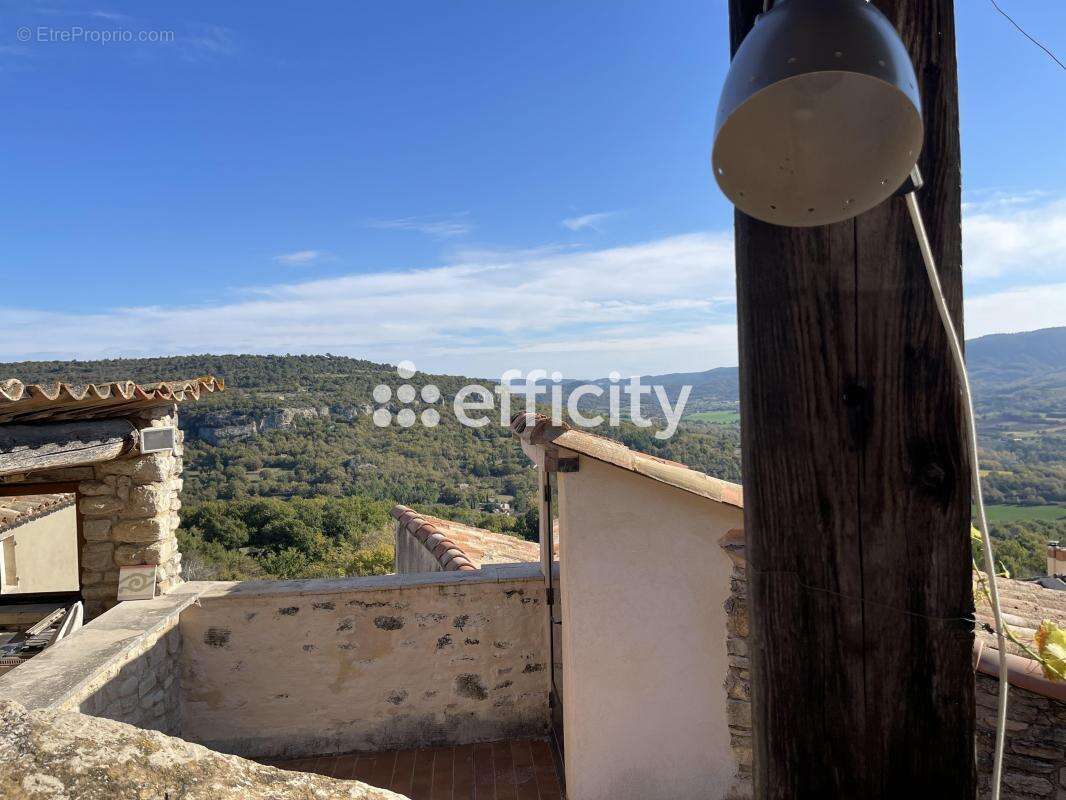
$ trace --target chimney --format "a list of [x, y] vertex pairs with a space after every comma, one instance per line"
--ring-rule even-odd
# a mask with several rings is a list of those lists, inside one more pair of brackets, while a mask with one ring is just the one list
[[1060, 546], [1059, 541], [1049, 541], [1047, 549], [1047, 572], [1050, 577], [1062, 577], [1066, 578], [1066, 547]]

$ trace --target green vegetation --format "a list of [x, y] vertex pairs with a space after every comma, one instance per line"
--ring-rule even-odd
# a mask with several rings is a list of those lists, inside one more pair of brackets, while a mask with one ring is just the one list
[[[521, 537], [537, 539], [536, 472], [509, 431], [496, 421], [481, 428], [465, 428], [449, 413], [442, 413], [440, 425], [379, 428], [370, 420], [372, 388], [382, 383], [395, 388], [402, 382], [390, 366], [332, 356], [185, 356], [169, 358], [84, 362], [27, 362], [0, 366], [0, 374], [29, 382], [134, 380], [142, 382], [213, 374], [226, 380], [227, 391], [181, 407], [180, 419], [186, 434], [181, 542], [186, 577], [204, 579], [290, 578], [374, 574], [392, 570], [392, 522], [388, 512], [394, 503], [409, 504], [422, 512]], [[628, 424], [606, 431], [632, 448], [690, 465], [729, 480], [739, 481], [739, 430], [734, 426], [688, 422], [671, 441], [655, 440], [652, 431]], [[416, 386], [435, 384], [448, 404], [468, 377], [418, 374], [410, 382]], [[283, 408], [300, 412], [281, 421]]]
[[740, 420], [740, 416], [739, 412], [733, 411], [707, 411], [686, 415], [685, 419], [689, 421], [704, 422], [716, 424], [738, 424]]
[[358, 497], [279, 500], [274, 498], [249, 499], [230, 501], [209, 501], [185, 511], [179, 537], [186, 577], [190, 579], [218, 579], [334, 577], [356, 575], [385, 574], [393, 570], [390, 504]]
[[[27, 362], [0, 365], [0, 376], [32, 382], [178, 379], [211, 373], [226, 380], [227, 390], [180, 409], [186, 440], [182, 546], [190, 576], [227, 578], [370, 574], [391, 569], [391, 506], [398, 501], [428, 513], [527, 538], [536, 537], [535, 472], [508, 430], [494, 423], [476, 429], [460, 426], [451, 413], [442, 413], [440, 425], [379, 428], [371, 422], [373, 388], [382, 383], [395, 389], [402, 383], [392, 366], [328, 355], [316, 356], [192, 356], [83, 362]], [[1066, 536], [1066, 334], [1066, 328], [972, 341], [966, 350], [977, 392], [985, 491], [999, 560], [1018, 578], [1044, 573], [1045, 541]], [[649, 378], [676, 397], [681, 385], [693, 385], [688, 414], [674, 438], [664, 442], [630, 424], [598, 431], [638, 450], [678, 462], [727, 480], [740, 481], [740, 449], [735, 368]], [[446, 405], [471, 378], [418, 373], [410, 382], [415, 388], [431, 383], [439, 387]], [[412, 407], [419, 413], [426, 405], [416, 400]]]
[[1001, 565], [1013, 578], [1025, 579], [1046, 574], [1046, 547], [1049, 540], [1066, 539], [1066, 521], [1029, 520], [989, 523], [997, 568]]
[[998, 504], [1000, 505], [986, 505], [986, 514], [990, 525], [1001, 523], [1033, 521], [1054, 522], [1066, 522], [1066, 506], [1060, 504], [1027, 506]]

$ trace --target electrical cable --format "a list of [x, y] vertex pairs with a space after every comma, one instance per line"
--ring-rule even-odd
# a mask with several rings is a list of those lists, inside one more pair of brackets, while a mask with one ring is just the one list
[[1001, 8], [995, 0], [989, 0], [994, 8], [1005, 18], [1024, 36], [1031, 42], [1042, 50], [1063, 69], [1066, 70], [1066, 65], [1047, 47], [1033, 37], [1028, 33], [1008, 14]]
[[923, 220], [916, 193], [912, 190], [904, 196], [918, 241], [932, 293], [946, 334], [961, 388], [971, 471], [971, 480], [977, 509], [978, 525], [982, 540], [985, 570], [988, 577], [989, 592], [999, 652], [999, 688], [991, 799], [1000, 799], [1003, 755], [1005, 740], [1009, 683], [1008, 679], [1006, 639], [1001, 614], [992, 547], [981, 488], [976, 425], [970, 384], [960, 341], [944, 296], [930, 242]]

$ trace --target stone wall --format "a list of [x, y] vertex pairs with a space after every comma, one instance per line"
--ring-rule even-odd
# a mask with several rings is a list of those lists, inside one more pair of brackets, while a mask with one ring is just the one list
[[243, 582], [188, 582], [153, 600], [122, 603], [0, 679], [0, 700], [13, 700], [28, 708], [78, 711], [176, 735], [225, 752], [254, 756], [297, 756], [468, 743], [547, 735], [549, 722], [547, 649], [543, 584], [537, 564], [497, 565], [474, 571], [327, 580]]
[[[1007, 800], [1066, 800], [1066, 704], [1014, 686], [1009, 693], [1008, 732], [1004, 756], [1002, 799]], [[977, 724], [977, 749], [980, 797], [990, 797], [992, 755], [994, 747], [998, 680], [979, 673], [976, 678]]]
[[724, 606], [727, 616], [727, 636], [728, 668], [725, 686], [728, 697], [728, 715], [731, 746], [738, 765], [738, 785], [734, 791], [733, 798], [749, 798], [753, 795], [752, 772], [753, 755], [752, 744], [751, 687], [748, 639], [747, 588], [746, 572], [742, 548], [728, 542], [724, 538], [723, 547], [733, 560], [733, 570], [730, 586], [730, 595]]
[[183, 610], [195, 601], [199, 590], [211, 584], [186, 584], [163, 598], [119, 604], [70, 636], [0, 678], [0, 699], [12, 699], [30, 709], [47, 708], [82, 712], [176, 735], [181, 732], [182, 702], [180, 666], [182, 643], [179, 618]]
[[[137, 453], [97, 465], [37, 472], [0, 479], [3, 483], [26, 485], [30, 492], [35, 482], [76, 482], [84, 541], [81, 553], [81, 583], [87, 618], [92, 618], [116, 604], [120, 566], [156, 565], [156, 594], [165, 594], [181, 583], [181, 555], [178, 550], [175, 532], [179, 524], [183, 435], [178, 430], [176, 453], [141, 455]], [[136, 428], [177, 426], [177, 406], [168, 405], [143, 411], [128, 419]]]
[[127, 662], [113, 665], [113, 672], [101, 677], [100, 685], [92, 688], [80, 702], [68, 702], [64, 708], [178, 736], [181, 730], [180, 658], [181, 642], [180, 630], [175, 617], [172, 625], [157, 636], [146, 636], [137, 648], [130, 652]]
[[327, 580], [214, 583], [182, 615], [183, 654], [183, 737], [221, 751], [248, 756], [289, 756], [455, 744], [544, 735], [548, 728], [548, 658], [542, 581], [537, 564], [491, 566], [477, 571]]

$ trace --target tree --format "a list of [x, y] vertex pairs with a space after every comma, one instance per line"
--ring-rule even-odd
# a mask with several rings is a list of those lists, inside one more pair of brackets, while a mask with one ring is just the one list
[[211, 502], [203, 505], [187, 518], [188, 527], [199, 530], [204, 540], [208, 542], [215, 542], [227, 549], [237, 549], [248, 544], [249, 534], [247, 526], [236, 516], [229, 513], [229, 506], [220, 502]]

